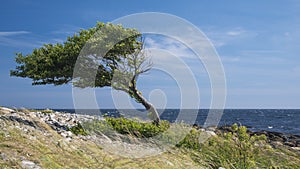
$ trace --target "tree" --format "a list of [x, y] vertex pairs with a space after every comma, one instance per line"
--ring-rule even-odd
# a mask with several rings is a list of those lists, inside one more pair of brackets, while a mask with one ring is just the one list
[[154, 124], [159, 124], [160, 119], [157, 111], [155, 107], [143, 97], [142, 93], [137, 89], [136, 83], [139, 76], [140, 75], [149, 71], [152, 67], [152, 62], [148, 59], [147, 58], [145, 53], [143, 49], [143, 45], [144, 43], [143, 42], [139, 49], [128, 55], [127, 57], [121, 58], [118, 61], [118, 63], [114, 73], [114, 77], [112, 81], [112, 87], [117, 90], [123, 91], [127, 93], [139, 103], [141, 103], [151, 114], [151, 118], [156, 123]]
[[[152, 120], [159, 125], [160, 118], [155, 107], [142, 96], [141, 92], [137, 89], [136, 84], [138, 77], [151, 69], [152, 64], [144, 52], [144, 42], [141, 34], [135, 29], [124, 28], [120, 25], [114, 25], [110, 23], [105, 24], [98, 22], [95, 27], [85, 30], [81, 30], [76, 34], [67, 38], [63, 44], [45, 44], [41, 47], [33, 50], [31, 54], [24, 55], [17, 52], [15, 60], [17, 64], [16, 69], [10, 72], [11, 76], [14, 76], [33, 79], [32, 85], [44, 85], [48, 84], [59, 85], [67, 84], [72, 82], [75, 87], [85, 88], [86, 87], [102, 87], [109, 86], [127, 93], [139, 103], [143, 105], [147, 111], [151, 113]], [[79, 66], [80, 72], [85, 72], [85, 74], [77, 73], [73, 72], [76, 65], [78, 69], [78, 63], [77, 59], [81, 59]], [[88, 72], [96, 72], [95, 77], [89, 76]], [[84, 52], [81, 51], [85, 48]]]

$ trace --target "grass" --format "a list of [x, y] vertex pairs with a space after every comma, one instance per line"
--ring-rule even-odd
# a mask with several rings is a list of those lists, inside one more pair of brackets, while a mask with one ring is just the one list
[[212, 137], [207, 141], [201, 144], [198, 143], [197, 138], [199, 131], [193, 130], [191, 132], [178, 146], [182, 148], [186, 148], [192, 150], [190, 154], [194, 159], [196, 161], [204, 160], [205, 168], [216, 168], [220, 167], [236, 169], [268, 168], [300, 168], [300, 153], [298, 152], [292, 151], [285, 147], [283, 147], [280, 149], [274, 149], [267, 143], [267, 139], [265, 135], [257, 136], [251, 136], [246, 132], [247, 128], [244, 126], [237, 126], [235, 123], [232, 127], [233, 132], [224, 133], [216, 137]]
[[[232, 127], [232, 132], [222, 133], [217, 136], [212, 137], [203, 143], [198, 142], [202, 131], [194, 129], [190, 130], [181, 141], [177, 143], [171, 141], [171, 143], [176, 145], [179, 150], [186, 150], [195, 163], [202, 165], [206, 168], [216, 168], [220, 167], [236, 169], [265, 168], [300, 168], [300, 161], [299, 152], [293, 151], [284, 146], [277, 149], [272, 148], [267, 142], [267, 139], [265, 135], [255, 136], [257, 135], [251, 136], [247, 133], [247, 128], [244, 126], [239, 126], [235, 123]], [[97, 131], [111, 136], [111, 131], [116, 131], [120, 134], [138, 138], [146, 138], [156, 136], [171, 138], [170, 136], [177, 135], [180, 130], [175, 130], [171, 131], [167, 130], [171, 127], [177, 126], [180, 124], [171, 124], [164, 120], [159, 127], [151, 123], [141, 122], [134, 120], [122, 118], [106, 118], [105, 121], [95, 121], [86, 123], [85, 125], [88, 132]], [[112, 128], [114, 130], [109, 130], [108, 128]]]
[[86, 136], [97, 134], [102, 134], [111, 138], [115, 138], [116, 134], [129, 138], [144, 139], [149, 139], [154, 138], [162, 141], [162, 144], [167, 143], [174, 145], [172, 148], [165, 152], [155, 156], [135, 159], [123, 157], [117, 154], [113, 154], [106, 152], [100, 144], [91, 139], [87, 139], [83, 140], [78, 137], [73, 138], [72, 141], [68, 141], [40, 120], [38, 124], [43, 130], [32, 129], [27, 132], [15, 127], [14, 122], [6, 121], [0, 121], [0, 151], [2, 155], [5, 154], [6, 159], [0, 157], [0, 168], [21, 168], [21, 158], [34, 162], [42, 168], [158, 168], [209, 168], [213, 169], [221, 167], [228, 169], [270, 168], [300, 168], [300, 156], [299, 152], [293, 151], [284, 146], [274, 149], [268, 144], [265, 136], [251, 136], [247, 134], [247, 128], [243, 126], [233, 125], [232, 132], [222, 133], [211, 137], [206, 141], [200, 144], [199, 140], [204, 131], [192, 129], [185, 124], [171, 124], [166, 121], [162, 121], [158, 127], [150, 122], [140, 121], [136, 119], [116, 118], [105, 117], [105, 120], [95, 120], [82, 123], [69, 129], [73, 134]]
[[[199, 168], [195, 162], [188, 156], [177, 150], [173, 150], [162, 154], [160, 156], [156, 156], [140, 159], [134, 159], [122, 157], [116, 154], [110, 154], [102, 149], [101, 145], [97, 144], [92, 140], [83, 140], [79, 138], [73, 138], [72, 141], [68, 141], [48, 126], [42, 122], [38, 123], [44, 131], [33, 129], [25, 133], [21, 128], [15, 128], [15, 122], [7, 121], [0, 121], [0, 149], [1, 155], [5, 156], [5, 158], [0, 157], [0, 168], [21, 168], [21, 159], [25, 159], [33, 162], [42, 168], [48, 169], [65, 168], [142, 168]], [[21, 124], [17, 124], [21, 127], [26, 127]]]

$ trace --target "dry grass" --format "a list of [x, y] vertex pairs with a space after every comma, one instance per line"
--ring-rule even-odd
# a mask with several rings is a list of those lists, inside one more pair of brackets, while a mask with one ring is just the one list
[[[135, 159], [127, 158], [113, 154], [104, 151], [100, 145], [91, 140], [83, 140], [78, 137], [73, 138], [72, 141], [68, 141], [63, 137], [49, 127], [48, 125], [37, 119], [33, 119], [38, 126], [40, 130], [35, 129], [27, 126], [23, 126], [15, 122], [0, 120], [0, 150], [2, 158], [0, 156], [0, 168], [22, 168], [22, 160], [27, 160], [33, 162], [42, 168], [56, 169], [75, 168], [158, 168], [201, 168], [198, 163], [194, 162], [192, 158], [184, 153], [176, 149], [163, 153], [159, 155], [145, 158]], [[24, 132], [21, 128], [28, 128], [28, 132]]]

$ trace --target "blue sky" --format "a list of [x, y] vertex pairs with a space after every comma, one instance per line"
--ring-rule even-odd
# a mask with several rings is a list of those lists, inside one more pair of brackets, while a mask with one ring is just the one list
[[[9, 71], [15, 67], [14, 58], [14, 52], [30, 53], [34, 48], [39, 47], [44, 43], [54, 43], [61, 42], [68, 36], [82, 28], [88, 28], [94, 26], [97, 21], [108, 22], [126, 15], [142, 12], [158, 12], [169, 13], [185, 19], [195, 25], [204, 32], [214, 45], [223, 63], [227, 82], [227, 93], [226, 108], [300, 108], [300, 55], [300, 2], [296, 0], [261, 0], [245, 1], [232, 0], [212, 1], [206, 0], [184, 1], [165, 0], [141, 1], [135, 0], [119, 1], [115, 0], [105, 1], [90, 1], [86, 2], [80, 1], [34, 1], [10, 0], [1, 4], [0, 11], [1, 24], [0, 29], [0, 87], [0, 105], [12, 107], [43, 108], [73, 108], [72, 85], [58, 86], [31, 86], [31, 79], [14, 78], [9, 76]], [[153, 87], [161, 89], [167, 98], [166, 107], [179, 107], [178, 92], [173, 81], [163, 82], [152, 80], [158, 73], [154, 73], [140, 78], [139, 87], [146, 96], [152, 91]], [[201, 74], [203, 67], [200, 63], [199, 68], [191, 62], [191, 66], [199, 76], [198, 83], [201, 92], [201, 107], [209, 107], [210, 102], [209, 85], [207, 75]], [[96, 92], [98, 101], [101, 108], [108, 107], [113, 107], [109, 89], [101, 89]], [[168, 46], [164, 41], [155, 41], [163, 46]], [[168, 50], [176, 50], [177, 48], [170, 44]], [[161, 92], [157, 92], [156, 97], [162, 97]], [[161, 73], [161, 77], [166, 76]]]

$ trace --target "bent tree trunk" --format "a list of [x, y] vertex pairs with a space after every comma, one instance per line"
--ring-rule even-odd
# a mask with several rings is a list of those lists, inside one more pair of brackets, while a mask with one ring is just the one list
[[138, 90], [134, 87], [130, 88], [130, 89], [132, 92], [133, 96], [137, 101], [137, 102], [141, 103], [150, 114], [150, 117], [156, 125], [159, 125], [160, 119], [159, 115], [156, 109], [153, 104], [152, 104], [146, 100]]

